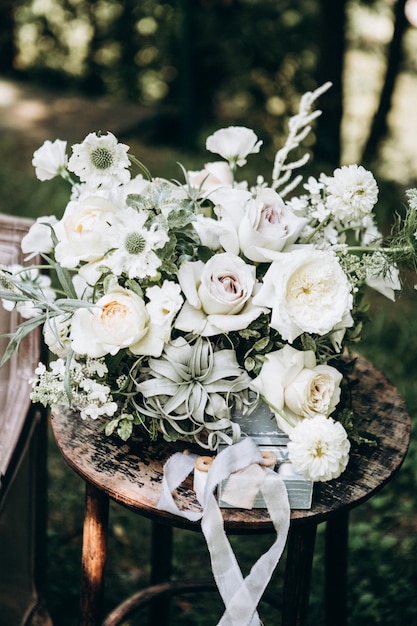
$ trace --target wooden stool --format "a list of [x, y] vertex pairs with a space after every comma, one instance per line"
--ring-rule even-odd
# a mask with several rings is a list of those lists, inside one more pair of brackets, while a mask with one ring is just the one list
[[[171, 552], [172, 526], [198, 530], [199, 525], [157, 509], [164, 463], [176, 451], [191, 447], [183, 443], [169, 444], [160, 442], [150, 445], [139, 435], [124, 443], [114, 437], [107, 437], [98, 430], [98, 424], [92, 421], [81, 422], [76, 415], [56, 413], [52, 417], [52, 427], [59, 449], [68, 463], [86, 482], [86, 495], [82, 561], [81, 626], [116, 626], [137, 608], [158, 595], [168, 595], [183, 590], [212, 588], [213, 584], [208, 581], [169, 582], [170, 567], [166, 557]], [[328, 626], [344, 626], [346, 622], [346, 578], [348, 511], [370, 497], [388, 481], [403, 463], [408, 447], [411, 428], [409, 415], [395, 387], [365, 359], [358, 357], [353, 375], [353, 407], [360, 420], [360, 428], [375, 435], [379, 446], [353, 446], [348, 468], [339, 479], [315, 485], [312, 508], [306, 511], [292, 510], [291, 526], [287, 544], [287, 560], [283, 593], [282, 626], [301, 626], [306, 623], [312, 562], [317, 524], [326, 521], [326, 617]], [[141, 591], [118, 607], [102, 623], [100, 610], [103, 570], [105, 562], [109, 498], [153, 520], [155, 536], [152, 559], [154, 587]], [[245, 534], [274, 532], [266, 509], [249, 510], [223, 509], [223, 516], [227, 533]], [[178, 489], [179, 508], [199, 509], [190, 479]], [[166, 556], [158, 572], [157, 544]], [[161, 615], [154, 623], [162, 626]]]

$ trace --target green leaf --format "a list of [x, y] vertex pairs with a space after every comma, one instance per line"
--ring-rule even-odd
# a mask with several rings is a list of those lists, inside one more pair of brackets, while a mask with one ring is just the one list
[[121, 418], [119, 425], [117, 429], [117, 432], [119, 436], [123, 441], [127, 441], [130, 437], [133, 431], [133, 420], [126, 417], [122, 419]]
[[56, 274], [61, 286], [63, 290], [69, 298], [73, 299], [77, 299], [77, 294], [74, 287], [72, 280], [71, 274], [68, 270], [57, 263], [51, 258], [44, 254], [41, 256], [49, 263]]

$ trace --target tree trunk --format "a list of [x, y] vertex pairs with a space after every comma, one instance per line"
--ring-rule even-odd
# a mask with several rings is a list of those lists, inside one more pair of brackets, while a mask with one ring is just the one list
[[14, 15], [13, 0], [3, 0], [0, 3], [0, 72], [4, 75], [10, 75], [14, 73], [14, 62], [16, 51], [14, 40], [14, 32], [15, 28]]
[[317, 121], [317, 142], [314, 149], [316, 160], [333, 163], [335, 167], [340, 163], [341, 155], [341, 126], [343, 114], [343, 78], [345, 46], [346, 10], [347, 0], [321, 0], [321, 31], [320, 35], [321, 45], [320, 57], [317, 72], [317, 80], [318, 86], [330, 80], [334, 84], [316, 106], [324, 113]]
[[388, 53], [387, 65], [384, 82], [381, 93], [378, 107], [373, 119], [370, 132], [363, 152], [362, 159], [362, 163], [370, 163], [376, 156], [380, 144], [387, 134], [388, 128], [387, 118], [392, 105], [392, 100], [396, 82], [403, 56], [403, 51], [402, 47], [403, 39], [408, 23], [405, 14], [405, 8], [406, 0], [397, 0], [394, 10], [394, 30]]

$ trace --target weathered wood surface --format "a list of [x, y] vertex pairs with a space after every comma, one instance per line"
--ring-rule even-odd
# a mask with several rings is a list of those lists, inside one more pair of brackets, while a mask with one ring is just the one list
[[[408, 448], [411, 428], [410, 419], [403, 401], [395, 387], [373, 365], [363, 358], [358, 357], [352, 378], [354, 382], [353, 405], [360, 422], [360, 428], [376, 435], [379, 443], [377, 447], [353, 446], [348, 467], [340, 478], [326, 483], [317, 483], [314, 488], [313, 507], [306, 511], [293, 510], [291, 516], [295, 523], [324, 521], [330, 513], [354, 507], [368, 498], [386, 483], [402, 464]], [[177, 526], [198, 530], [200, 524], [192, 523], [157, 509], [164, 462], [175, 452], [193, 448], [185, 443], [170, 444], [163, 442], [149, 444], [145, 436], [137, 435], [124, 444], [117, 436], [107, 437], [99, 431], [100, 423], [91, 421], [81, 421], [78, 414], [68, 412], [53, 414], [51, 420], [54, 433], [58, 446], [67, 462], [81, 477], [99, 487], [114, 500], [148, 517], [172, 523]], [[263, 509], [248, 511], [233, 509], [222, 510], [226, 528], [230, 533], [271, 532], [273, 528], [267, 511]], [[177, 498], [180, 508], [199, 510], [190, 478], [178, 490]]]
[[[0, 419], [0, 487], [4, 482], [4, 477], [9, 469], [25, 423], [30, 405], [30, 386], [27, 381], [34, 375], [34, 371], [40, 359], [40, 336], [39, 332], [33, 332], [22, 341], [18, 352], [0, 370], [0, 392], [1, 396]], [[13, 264], [24, 264], [20, 245], [22, 237], [26, 234], [34, 220], [0, 214], [0, 264], [8, 265]], [[22, 321], [16, 313], [7, 311], [0, 305], [0, 335], [6, 334], [14, 331], [18, 323]], [[0, 359], [4, 354], [9, 338], [0, 337]]]

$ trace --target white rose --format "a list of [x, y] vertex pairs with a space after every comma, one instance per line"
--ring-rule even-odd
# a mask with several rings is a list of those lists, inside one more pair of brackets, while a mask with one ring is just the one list
[[33, 154], [32, 164], [35, 168], [35, 172], [38, 179], [41, 181], [51, 180], [58, 175], [66, 168], [67, 164], [66, 148], [67, 144], [66, 142], [58, 139], [53, 142], [48, 140], [38, 149]]
[[232, 126], [217, 131], [207, 138], [206, 143], [206, 149], [221, 156], [229, 162], [232, 168], [236, 165], [241, 166], [245, 165], [247, 156], [254, 153], [258, 153], [263, 142], [258, 140], [256, 135], [251, 129], [244, 127]]
[[255, 304], [272, 308], [271, 327], [278, 331], [285, 340], [291, 342], [304, 332], [322, 335], [329, 333], [333, 329], [351, 326], [353, 322], [350, 314], [353, 304], [350, 284], [338, 261], [337, 257], [330, 252], [321, 251], [306, 246], [286, 253], [278, 253], [279, 257], [273, 262], [265, 275], [261, 289], [254, 299]]
[[297, 217], [290, 208], [286, 206], [282, 199], [274, 190], [264, 188], [260, 190], [255, 198], [248, 201], [245, 206], [245, 214], [238, 227], [238, 235], [240, 248], [243, 254], [249, 259], [256, 262], [267, 262], [273, 260], [276, 252], [280, 252], [284, 247], [294, 243], [307, 222], [304, 218]]
[[251, 193], [243, 189], [229, 188], [231, 189], [220, 189], [215, 191], [210, 197], [214, 204], [214, 212], [218, 218], [217, 223], [219, 242], [221, 247], [227, 252], [238, 255], [240, 251], [239, 232], [239, 227], [245, 217], [245, 207], [251, 198]]
[[241, 258], [229, 253], [215, 254], [205, 265], [202, 261], [194, 262], [186, 262], [181, 265], [178, 278], [186, 300], [175, 322], [175, 327], [186, 332], [192, 332], [205, 336], [209, 336], [241, 329], [246, 327], [263, 312], [264, 308], [252, 305], [252, 296], [255, 286], [255, 267], [247, 265]]
[[89, 196], [79, 202], [71, 201], [68, 205], [62, 218], [55, 228], [59, 241], [55, 250], [56, 260], [64, 267], [74, 269], [81, 261], [88, 262], [94, 262], [102, 259], [107, 249], [104, 236], [116, 212], [116, 207], [105, 198], [97, 196]]
[[142, 298], [128, 289], [119, 288], [107, 294], [98, 300], [92, 308], [80, 308], [73, 315], [70, 335], [72, 348], [76, 354], [86, 355], [95, 358], [110, 354], [115, 355], [121, 348], [130, 348], [135, 354], [138, 343], [147, 332], [149, 325], [149, 315]]
[[343, 378], [341, 373], [333, 367], [326, 365], [317, 365], [315, 356], [313, 351], [298, 351], [291, 346], [287, 345], [282, 349], [268, 354], [258, 377], [252, 381], [251, 387], [259, 392], [275, 413], [279, 427], [288, 434], [301, 419], [322, 415], [329, 416], [335, 409], [340, 399], [340, 384]]

